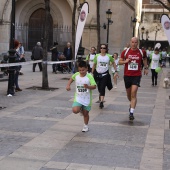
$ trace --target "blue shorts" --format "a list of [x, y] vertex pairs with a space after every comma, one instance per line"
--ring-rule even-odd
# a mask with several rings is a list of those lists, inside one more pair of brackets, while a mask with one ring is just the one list
[[74, 102], [72, 106], [72, 107], [76, 107], [77, 106], [82, 107], [83, 110], [87, 110], [89, 112], [91, 110], [91, 106], [85, 106], [77, 102]]

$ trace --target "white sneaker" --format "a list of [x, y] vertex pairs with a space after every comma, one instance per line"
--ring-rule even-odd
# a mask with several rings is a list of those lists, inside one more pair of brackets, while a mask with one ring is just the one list
[[114, 86], [114, 88], [117, 88], [117, 86]]
[[12, 97], [12, 95], [10, 94], [6, 95], [9, 97]]
[[90, 130], [89, 129], [87, 125], [84, 125], [83, 130], [82, 128], [82, 132], [86, 132]]

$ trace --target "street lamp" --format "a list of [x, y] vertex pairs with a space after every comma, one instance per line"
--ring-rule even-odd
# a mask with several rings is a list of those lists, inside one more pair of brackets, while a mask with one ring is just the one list
[[155, 32], [155, 36], [154, 47], [155, 47], [157, 35], [157, 32], [161, 29], [157, 28], [157, 27], [156, 25]]
[[14, 49], [14, 45], [15, 35], [15, 0], [12, 0], [12, 5], [11, 18], [11, 22], [10, 37], [10, 49]]
[[[15, 58], [16, 58], [15, 54], [16, 52], [14, 48], [15, 48], [14, 39], [15, 41], [15, 0], [12, 0], [12, 4], [11, 17], [11, 22], [10, 37], [10, 50], [7, 52], [9, 53], [8, 60], [9, 63], [15, 63]], [[15, 67], [9, 67], [8, 70], [9, 75], [8, 80], [7, 95], [9, 96], [13, 96], [15, 92], [14, 91], [14, 85], [15, 71]]]
[[146, 39], [147, 41], [149, 37], [148, 34], [149, 36], [149, 31], [147, 29], [146, 31]]
[[133, 38], [135, 35], [135, 30], [137, 19], [135, 17], [132, 21], [133, 25]]
[[149, 31], [147, 30], [146, 30], [146, 48], [148, 45]]
[[145, 30], [144, 25], [141, 29], [142, 38], [141, 42], [141, 46], [143, 46], [144, 42], [143, 33], [144, 35]]
[[78, 11], [81, 11], [82, 6], [85, 2], [85, 0], [79, 0], [79, 4], [80, 4], [78, 8]]
[[144, 25], [141, 29], [142, 37], [142, 41], [143, 39], [143, 35], [145, 31]]
[[113, 21], [111, 19], [112, 13], [110, 9], [109, 8], [106, 12], [106, 17], [108, 21], [107, 26], [107, 42], [106, 42], [108, 46], [109, 38], [109, 25], [113, 23]]

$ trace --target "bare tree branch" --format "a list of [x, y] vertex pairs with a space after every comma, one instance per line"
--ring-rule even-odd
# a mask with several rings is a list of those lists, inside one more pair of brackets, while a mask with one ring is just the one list
[[[154, 1], [159, 3], [165, 8], [170, 11], [170, 8], [166, 5], [160, 0], [154, 0]], [[170, 0], [166, 0], [169, 2], [170, 4]]]

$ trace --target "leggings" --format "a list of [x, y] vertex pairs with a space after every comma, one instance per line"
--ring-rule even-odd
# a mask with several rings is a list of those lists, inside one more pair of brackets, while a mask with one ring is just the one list
[[103, 78], [98, 78], [98, 84], [97, 82], [98, 88], [98, 89], [100, 96], [105, 96], [105, 89], [107, 85], [108, 78], [108, 74], [102, 77]]
[[151, 69], [152, 77], [152, 82], [154, 85], [154, 79], [156, 84], [157, 84], [157, 80], [158, 74], [159, 73], [155, 72], [155, 69]]

